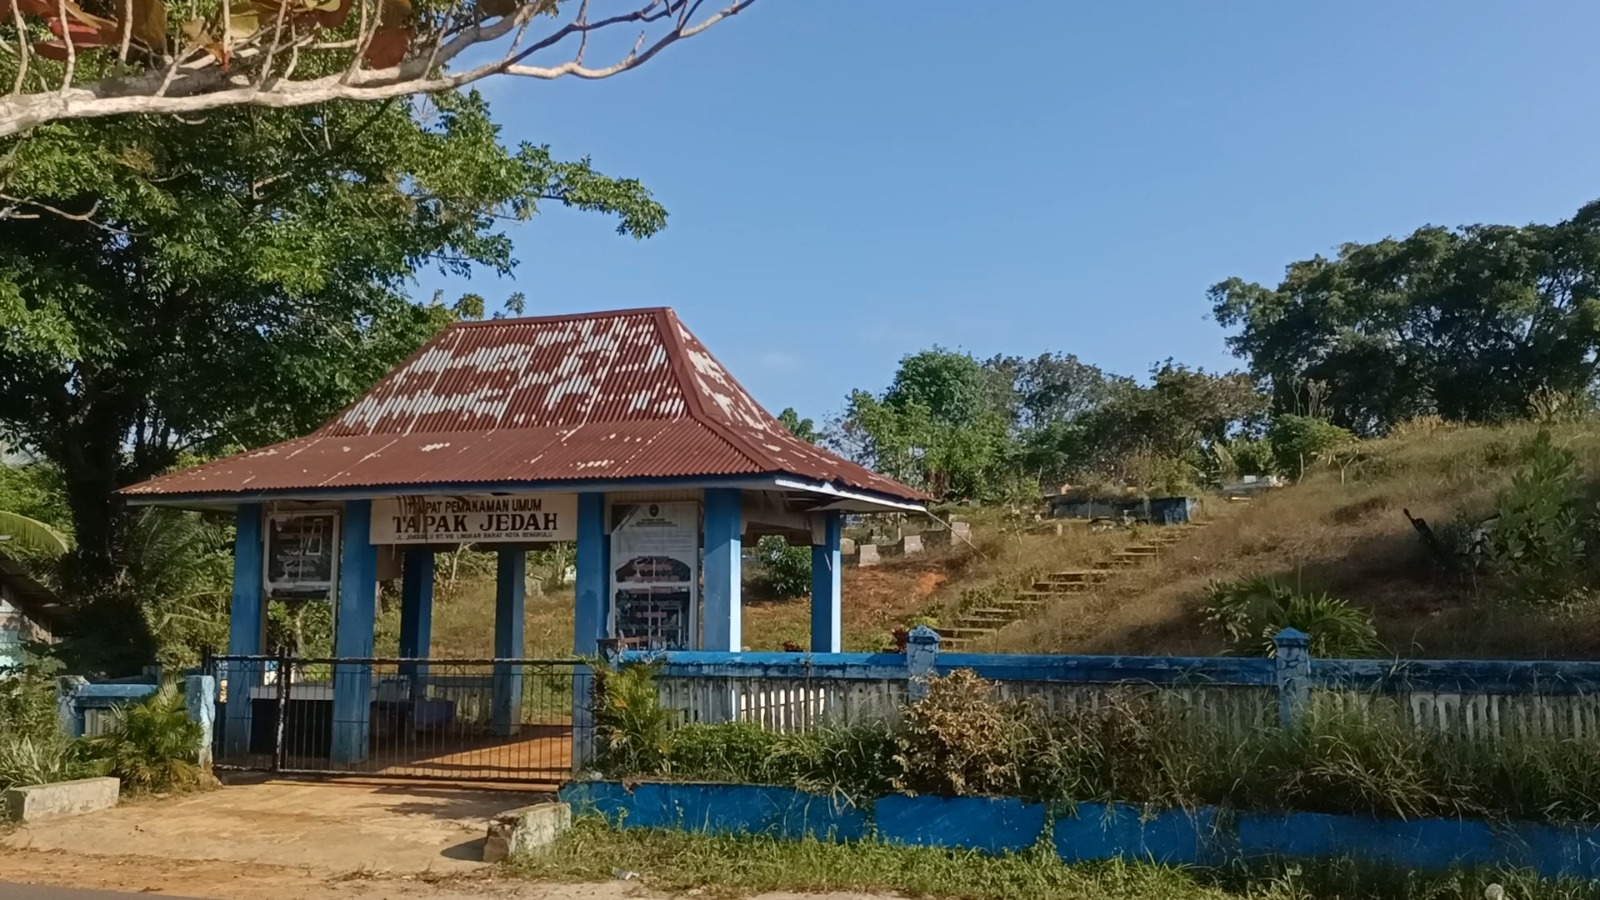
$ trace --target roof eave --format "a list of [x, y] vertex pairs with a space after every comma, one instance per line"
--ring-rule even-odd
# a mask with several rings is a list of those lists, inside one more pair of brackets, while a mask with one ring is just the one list
[[[610, 480], [581, 480], [530, 482], [483, 482], [381, 485], [331, 488], [311, 488], [228, 492], [146, 493], [124, 493], [128, 505], [176, 507], [198, 511], [224, 511], [248, 503], [273, 502], [318, 502], [375, 499], [403, 496], [455, 495], [471, 493], [557, 493], [580, 492], [603, 493], [657, 489], [672, 490], [715, 488], [769, 489], [805, 492], [829, 498], [831, 507], [853, 511], [920, 511], [926, 508], [925, 502], [864, 489], [852, 488], [781, 473], [776, 475], [690, 476]], [[851, 506], [835, 506], [840, 502], [848, 502]]]

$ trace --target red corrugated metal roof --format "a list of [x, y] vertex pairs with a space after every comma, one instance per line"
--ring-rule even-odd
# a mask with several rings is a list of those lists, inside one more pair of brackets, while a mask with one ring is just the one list
[[924, 494], [795, 438], [744, 390], [668, 308], [659, 308], [552, 317], [461, 323], [441, 332], [345, 410], [310, 435], [180, 471], [123, 490], [142, 498], [433, 484], [477, 484], [785, 474], [903, 500], [924, 500]]

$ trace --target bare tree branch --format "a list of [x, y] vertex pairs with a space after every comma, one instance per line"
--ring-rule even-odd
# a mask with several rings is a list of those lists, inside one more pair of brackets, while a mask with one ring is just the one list
[[[0, 207], [0, 219], [39, 219], [44, 212], [67, 220], [83, 222], [107, 232], [124, 236], [130, 236], [131, 232], [96, 221], [94, 217], [99, 211], [100, 201], [96, 201], [85, 213], [72, 213], [53, 206], [36, 201], [0, 193], [0, 201], [4, 201], [6, 205]], [[40, 211], [32, 213], [22, 211], [20, 207], [27, 207]]]
[[[177, 54], [136, 55], [149, 69], [74, 85], [70, 79], [77, 53], [119, 51], [75, 48], [67, 25], [68, 0], [57, 0], [68, 57], [67, 70], [54, 90], [30, 90], [24, 80], [34, 48], [19, 42], [19, 72], [12, 95], [0, 97], [0, 138], [20, 133], [44, 122], [134, 114], [181, 115], [240, 105], [287, 108], [340, 100], [377, 100], [455, 89], [496, 75], [509, 74], [546, 80], [570, 76], [590, 80], [608, 78], [641, 66], [666, 48], [750, 7], [756, 0], [721, 0], [726, 6], [697, 19], [703, 0], [631, 0], [632, 7], [590, 18], [592, 7], [625, 5], [621, 0], [580, 0], [565, 17], [549, 18], [556, 7], [552, 0], [512, 0], [486, 18], [481, 7], [491, 0], [462, 0], [460, 10], [416, 18], [415, 31], [399, 64], [379, 70], [362, 65], [374, 33], [388, 25], [381, 0], [357, 0], [359, 17], [354, 39], [317, 41], [318, 22], [279, 3], [274, 21], [243, 37], [232, 28], [230, 3], [222, 4], [222, 20], [205, 27], [210, 35], [221, 34], [220, 53], [213, 37], [183, 45]], [[590, 34], [630, 27], [643, 28], [633, 48], [607, 64], [589, 65]], [[304, 64], [305, 54], [352, 54], [348, 70], [340, 56], [335, 75], [328, 66]], [[275, 74], [276, 56], [287, 46], [294, 54], [286, 71]], [[570, 39], [567, 58], [540, 62]], [[125, 21], [118, 26], [125, 46], [132, 24]], [[294, 80], [299, 68], [311, 69], [313, 76]], [[551, 21], [548, 31], [532, 28], [538, 21]], [[458, 58], [470, 61], [464, 68], [451, 67]], [[132, 2], [120, 3], [131, 16]]]
[[13, 2], [12, 9], [17, 38], [19, 58], [18, 68], [12, 92], [13, 95], [21, 95], [29, 69], [29, 51], [26, 27], [21, 10], [20, 4]]

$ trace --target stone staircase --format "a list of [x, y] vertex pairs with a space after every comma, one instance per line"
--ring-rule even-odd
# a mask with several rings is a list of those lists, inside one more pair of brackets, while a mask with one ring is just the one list
[[1148, 540], [1127, 546], [1113, 552], [1107, 561], [1088, 569], [1066, 570], [1050, 573], [1009, 599], [997, 600], [987, 606], [965, 610], [950, 625], [937, 627], [943, 649], [962, 650], [1015, 622], [1032, 617], [1046, 607], [1071, 601], [1074, 596], [1088, 594], [1125, 571], [1144, 565], [1159, 558], [1165, 550], [1208, 523], [1201, 522], [1163, 528]]

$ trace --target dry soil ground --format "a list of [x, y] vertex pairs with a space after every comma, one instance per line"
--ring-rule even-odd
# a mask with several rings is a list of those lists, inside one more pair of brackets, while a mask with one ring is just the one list
[[[133, 802], [110, 811], [20, 827], [0, 837], [0, 882], [52, 885], [225, 900], [364, 900], [426, 898], [433, 900], [616, 900], [660, 896], [629, 880], [587, 885], [534, 884], [505, 876], [478, 860], [489, 816], [539, 799], [522, 792], [446, 790], [417, 785], [365, 785], [270, 782], [229, 787], [184, 797]], [[767, 895], [765, 900], [796, 900], [795, 896]], [[834, 900], [864, 896], [839, 894]]]

